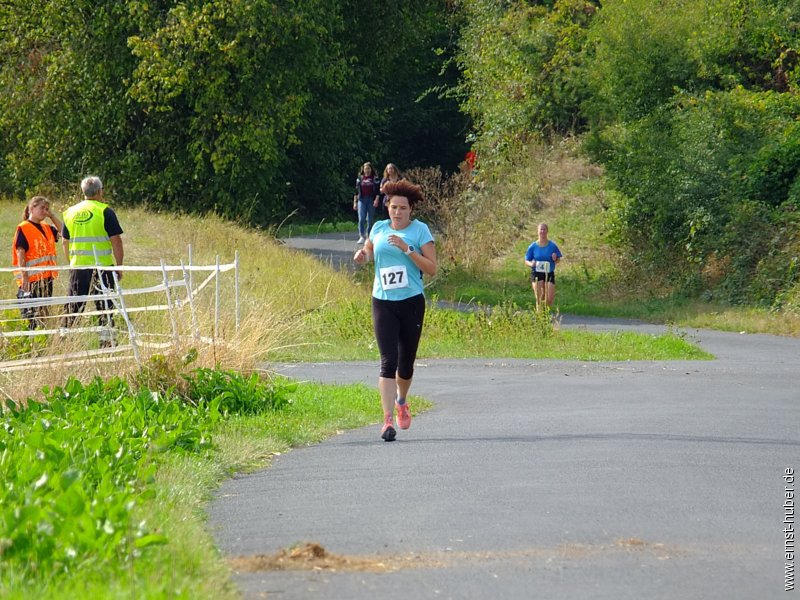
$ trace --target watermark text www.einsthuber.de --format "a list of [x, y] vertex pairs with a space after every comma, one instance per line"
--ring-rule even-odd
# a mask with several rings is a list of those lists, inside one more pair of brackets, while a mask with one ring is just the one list
[[795, 476], [793, 468], [787, 467], [784, 471], [783, 477], [784, 483], [783, 521], [785, 570], [785, 592], [794, 590], [795, 543]]

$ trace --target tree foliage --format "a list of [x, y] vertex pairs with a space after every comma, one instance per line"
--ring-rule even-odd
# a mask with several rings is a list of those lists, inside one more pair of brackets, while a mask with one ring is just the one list
[[523, 142], [554, 132], [583, 134], [589, 155], [604, 166], [608, 181], [619, 193], [609, 221], [615, 238], [644, 270], [656, 269], [686, 290], [709, 290], [735, 301], [783, 302], [793, 285], [800, 295], [795, 256], [800, 249], [797, 232], [800, 161], [798, 146], [800, 107], [800, 6], [795, 0], [627, 0], [585, 1], [461, 0], [466, 18], [458, 54], [463, 70], [463, 108], [473, 117], [481, 163], [507, 165]]
[[[381, 161], [403, 149], [404, 155], [454, 165], [462, 153], [457, 144], [439, 154], [426, 151], [441, 140], [463, 138], [464, 120], [436, 118], [447, 99], [417, 112], [417, 98], [435, 82], [449, 51], [446, 42], [451, 17], [446, 3], [415, 0], [400, 4], [376, 5], [359, 0], [192, 0], [181, 2], [166, 0], [10, 0], [0, 5], [0, 191], [21, 195], [42, 184], [71, 185], [89, 171], [102, 175], [117, 201], [146, 202], [156, 207], [214, 211], [249, 222], [273, 223], [295, 207], [308, 214], [330, 214], [349, 195], [356, 164], [365, 160]], [[406, 120], [418, 124], [417, 137], [406, 134]], [[417, 152], [404, 149], [415, 141]]]
[[[606, 166], [609, 179], [623, 194], [613, 213], [617, 235], [646, 268], [657, 268], [693, 290], [713, 287], [728, 300], [773, 302], [782, 287], [794, 285], [793, 280], [773, 280], [768, 286], [756, 283], [758, 271], [796, 251], [796, 239], [785, 226], [787, 213], [797, 209], [794, 191], [800, 184], [800, 164], [797, 153], [797, 122], [800, 117], [797, 4], [756, 0], [708, 0], [701, 2], [627, 0], [607, 3], [592, 26], [587, 65], [592, 94], [584, 107], [590, 126], [589, 151]], [[743, 291], [758, 287], [759, 295], [742, 296]]]
[[458, 58], [462, 69], [463, 107], [473, 119], [483, 163], [509, 156], [516, 148], [530, 140], [580, 130], [583, 119], [579, 108], [587, 96], [581, 66], [583, 58], [581, 53], [592, 17], [600, 3], [584, 0], [563, 0], [556, 2], [535, 2], [496, 0], [462, 0], [460, 4], [466, 16], [461, 34]]

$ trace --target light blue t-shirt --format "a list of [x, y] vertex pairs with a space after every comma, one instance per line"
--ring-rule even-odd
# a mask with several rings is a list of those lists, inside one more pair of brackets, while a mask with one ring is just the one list
[[555, 253], [557, 257], [561, 258], [562, 254], [559, 248], [552, 240], [548, 240], [548, 244], [543, 247], [539, 246], [538, 242], [533, 242], [526, 251], [525, 258], [526, 261], [547, 262], [550, 264], [549, 272], [555, 272], [556, 264], [552, 258], [552, 254]]
[[417, 220], [412, 220], [407, 227], [401, 230], [391, 229], [391, 220], [382, 220], [375, 223], [370, 234], [370, 239], [373, 245], [375, 261], [375, 276], [373, 286], [373, 297], [384, 300], [403, 300], [424, 293], [422, 272], [400, 248], [391, 245], [388, 241], [389, 236], [393, 234], [401, 238], [408, 244], [415, 247], [415, 252], [421, 253], [421, 247], [434, 239], [427, 225]]

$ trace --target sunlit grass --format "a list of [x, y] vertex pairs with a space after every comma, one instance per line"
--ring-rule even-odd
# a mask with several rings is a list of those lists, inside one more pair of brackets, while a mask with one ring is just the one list
[[[676, 334], [651, 335], [632, 332], [592, 332], [560, 329], [557, 315], [542, 315], [530, 308], [521, 308], [508, 304], [466, 312], [438, 308], [435, 304], [428, 306], [418, 358], [465, 358], [478, 357], [585, 360], [648, 360], [707, 359], [712, 357]], [[377, 360], [379, 356], [371, 326], [369, 303], [352, 300], [310, 317], [309, 344], [276, 352], [277, 357], [289, 361]]]
[[309, 223], [305, 224], [301, 223], [285, 222], [274, 228], [273, 232], [276, 237], [283, 238], [298, 236], [316, 235], [330, 233], [357, 233], [357, 219], [355, 216], [352, 222], [338, 221], [331, 222], [331, 221], [322, 220], [316, 223]]
[[[174, 324], [182, 338], [181, 346], [171, 352], [181, 354], [193, 347], [200, 354], [195, 366], [223, 365], [247, 371], [268, 360], [274, 349], [305, 344], [305, 317], [309, 314], [346, 299], [363, 296], [365, 292], [345, 274], [337, 273], [304, 253], [291, 250], [263, 231], [245, 229], [212, 215], [201, 217], [120, 207], [115, 209], [124, 230], [125, 265], [160, 266], [162, 260], [168, 265], [190, 264], [208, 265], [232, 263], [238, 251], [240, 267], [240, 328], [235, 328], [235, 279], [232, 271], [221, 274], [219, 322], [215, 327], [214, 284], [208, 286], [196, 301], [194, 315], [187, 301], [181, 311], [173, 311]], [[85, 378], [109, 371], [108, 365], [91, 362], [76, 364], [55, 360], [47, 368], [15, 373], [3, 373], [0, 377], [0, 392], [7, 397], [22, 398], [35, 393], [44, 385], [60, 382], [69, 375]], [[168, 342], [173, 339], [173, 321], [167, 312], [132, 312], [132, 322], [144, 341]], [[38, 356], [59, 355], [98, 347], [95, 334], [37, 340], [35, 349]], [[0, 201], [0, 243], [10, 248], [16, 225], [20, 221], [23, 202]], [[163, 280], [163, 273], [126, 272], [120, 284], [123, 289], [133, 289], [155, 285]], [[19, 338], [0, 339], [0, 356], [5, 360], [24, 358], [30, 355], [30, 345]], [[165, 296], [126, 296], [128, 308], [166, 302]], [[11, 273], [0, 280], [0, 294], [11, 299], [17, 291]], [[120, 360], [114, 366], [115, 374], [135, 373], [138, 367], [133, 360]], [[219, 334], [216, 344], [208, 345], [191, 339], [196, 324], [201, 335], [209, 338]], [[66, 295], [67, 272], [62, 272], [55, 285], [54, 295]], [[160, 354], [163, 350], [149, 351], [143, 348], [141, 352], [142, 363], [154, 352]], [[70, 202], [54, 199], [55, 209], [65, 208]], [[195, 287], [208, 273], [195, 272]], [[57, 317], [63, 309], [59, 305], [52, 310]], [[64, 264], [63, 252], [59, 246], [59, 263]], [[22, 327], [21, 321], [6, 327]], [[55, 328], [59, 323], [57, 318], [51, 321]]]

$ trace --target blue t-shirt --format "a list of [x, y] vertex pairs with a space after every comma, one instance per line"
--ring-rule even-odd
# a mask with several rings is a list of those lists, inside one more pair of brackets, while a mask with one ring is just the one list
[[526, 261], [549, 262], [550, 264], [549, 272], [555, 272], [556, 264], [552, 258], [552, 254], [555, 253], [557, 257], [561, 258], [562, 254], [557, 245], [552, 240], [548, 240], [548, 244], [543, 247], [539, 246], [538, 242], [533, 242], [526, 251], [525, 258]]
[[370, 234], [370, 240], [373, 244], [375, 261], [375, 276], [373, 286], [373, 297], [384, 300], [403, 300], [424, 293], [422, 272], [400, 248], [389, 244], [388, 237], [393, 234], [403, 239], [407, 244], [415, 247], [415, 252], [421, 253], [421, 247], [434, 240], [427, 224], [413, 219], [405, 229], [395, 230], [391, 228], [391, 220], [382, 220], [375, 223]]

